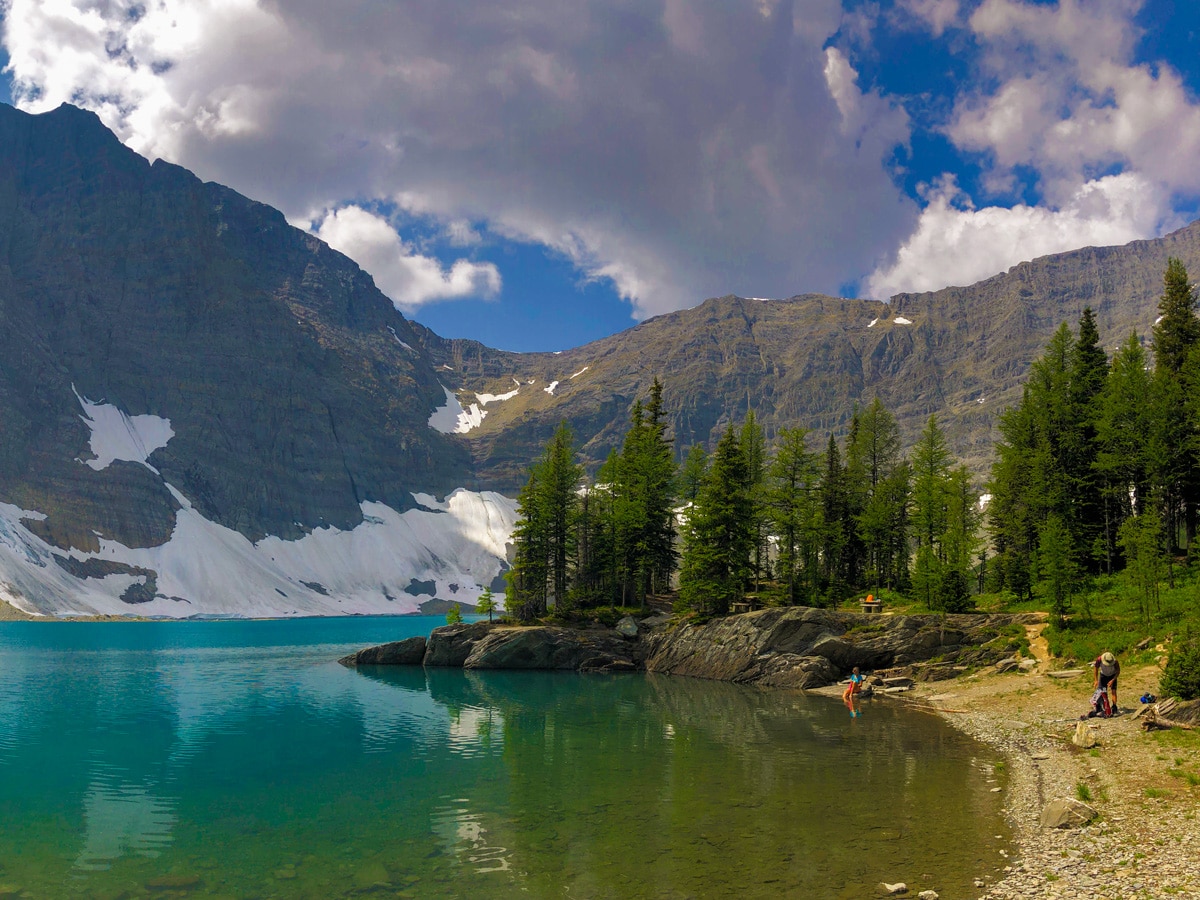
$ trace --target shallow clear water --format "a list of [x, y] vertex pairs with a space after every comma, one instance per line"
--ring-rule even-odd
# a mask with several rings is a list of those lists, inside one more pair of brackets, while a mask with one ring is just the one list
[[990, 751], [931, 718], [877, 702], [855, 720], [835, 700], [693, 680], [656, 677], [405, 669], [348, 670], [334, 660], [354, 648], [428, 631], [445, 620], [408, 618], [180, 623], [0, 623], [0, 888], [20, 888], [30, 898], [211, 897], [266, 898], [405, 897], [743, 897], [854, 898], [872, 896], [880, 879], [936, 889], [946, 898], [971, 895], [973, 878], [996, 871], [1006, 841]]

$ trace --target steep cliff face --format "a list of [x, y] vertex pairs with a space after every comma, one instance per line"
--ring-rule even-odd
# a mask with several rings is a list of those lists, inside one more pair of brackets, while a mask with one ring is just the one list
[[[178, 505], [163, 484], [175, 485], [205, 517], [256, 539], [268, 534], [294, 538], [320, 525], [351, 527], [362, 522], [361, 501], [378, 501], [400, 511], [414, 506], [410, 491], [443, 491], [471, 485], [470, 458], [462, 444], [426, 426], [431, 411], [444, 403], [444, 394], [408, 323], [352, 262], [284, 222], [280, 213], [161, 161], [151, 165], [124, 147], [90, 114], [68, 107], [34, 118], [0, 106], [0, 404], [4, 425], [0, 464], [3, 499], [47, 515], [32, 529], [57, 547], [97, 548], [97, 532], [133, 547], [160, 544], [170, 535]], [[129, 416], [152, 415], [169, 421], [174, 436], [150, 460], [162, 477], [141, 465], [120, 460], [100, 470], [75, 461], [92, 457], [79, 397], [112, 405]]]
[[[121, 145], [92, 114], [66, 106], [36, 118], [0, 105], [0, 593], [41, 611], [123, 611], [154, 615], [410, 611], [436, 593], [468, 602], [500, 572], [513, 506], [503, 498], [477, 495], [479, 513], [437, 498], [475, 484], [468, 447], [428, 422], [447, 396], [413, 328], [353, 262], [285, 222], [279, 212], [161, 161], [151, 164]], [[308, 556], [284, 565], [302, 538]]]

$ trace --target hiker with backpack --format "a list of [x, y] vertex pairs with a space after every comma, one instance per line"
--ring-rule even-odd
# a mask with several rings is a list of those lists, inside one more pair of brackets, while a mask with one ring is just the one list
[[1093, 707], [1098, 713], [1106, 705], [1109, 709], [1109, 715], [1115, 714], [1117, 710], [1117, 682], [1120, 671], [1120, 665], [1113, 653], [1106, 651], [1093, 661], [1095, 695], [1093, 702]]

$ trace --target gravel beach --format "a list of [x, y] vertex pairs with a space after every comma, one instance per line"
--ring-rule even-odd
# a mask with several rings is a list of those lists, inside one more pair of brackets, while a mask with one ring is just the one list
[[[936, 712], [957, 727], [1005, 752], [1010, 774], [1005, 809], [1019, 841], [999, 881], [978, 880], [979, 900], [1015, 900], [1019, 898], [1200, 898], [1200, 733], [1174, 730], [1145, 734], [1137, 717], [1140, 695], [1157, 691], [1160, 668], [1152, 665], [1123, 672], [1120, 681], [1120, 714], [1111, 720], [1090, 719], [1098, 745], [1082, 750], [1071, 742], [1081, 713], [1087, 712], [1092, 686], [1091, 669], [1065, 681], [1048, 676], [1050, 661], [1043, 659], [1029, 672], [979, 673], [952, 681], [919, 685], [902, 699]], [[1099, 812], [1098, 818], [1083, 828], [1051, 829], [1039, 825], [1044, 804], [1055, 798], [1083, 799]]]

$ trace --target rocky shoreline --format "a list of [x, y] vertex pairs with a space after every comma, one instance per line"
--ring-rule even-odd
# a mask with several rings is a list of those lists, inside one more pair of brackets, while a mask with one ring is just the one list
[[[954, 726], [1004, 752], [1010, 776], [1005, 812], [1017, 838], [1016, 852], [1006, 862], [1003, 878], [993, 883], [980, 882], [980, 900], [1016, 900], [1026, 898], [1130, 898], [1200, 897], [1200, 825], [1196, 815], [1200, 789], [1200, 743], [1178, 733], [1145, 734], [1136, 715], [1136, 696], [1156, 690], [1161, 669], [1149, 665], [1122, 675], [1121, 712], [1115, 719], [1088, 721], [1096, 746], [1083, 750], [1071, 741], [1091, 692], [1090, 671], [1067, 681], [1048, 677], [1049, 665], [1043, 660], [1035, 670], [976, 674], [946, 685], [919, 686], [904, 698], [936, 713]], [[1099, 816], [1079, 828], [1043, 828], [1040, 814], [1050, 800], [1086, 797]]]
[[[483, 669], [530, 668], [587, 671], [647, 671], [774, 687], [812, 689], [832, 685], [853, 666], [884, 675], [903, 675], [912, 687], [867, 702], [905, 702], [940, 716], [955, 727], [1000, 750], [1007, 760], [1006, 814], [1017, 839], [998, 880], [984, 874], [977, 882], [979, 900], [1200, 897], [1200, 828], [1196, 802], [1200, 797], [1200, 743], [1179, 733], [1144, 734], [1131, 699], [1157, 689], [1160, 667], [1148, 666], [1122, 675], [1120, 716], [1110, 720], [1090, 720], [1096, 746], [1083, 750], [1070, 741], [1091, 693], [1090, 671], [1064, 679], [1049, 675], [1055, 667], [1038, 638], [1042, 626], [1038, 615], [886, 616], [800, 608], [762, 610], [699, 624], [672, 625], [665, 615], [621, 622], [622, 628], [513, 627], [480, 623], [442, 627], [430, 636], [364, 650], [340, 660], [345, 665], [405, 664]], [[1042, 813], [1049, 801], [1087, 799], [1099, 816], [1080, 828], [1043, 828]], [[1026, 630], [1038, 659], [1018, 661], [1011, 656], [1014, 625]]]
[[811, 688], [834, 683], [856, 665], [867, 671], [906, 666], [916, 681], [936, 681], [951, 678], [971, 668], [992, 664], [1011, 655], [1012, 630], [1033, 619], [1027, 615], [879, 615], [795, 607], [766, 609], [700, 623], [674, 623], [666, 614], [623, 620], [615, 627], [514, 626], [483, 622], [439, 627], [428, 636], [362, 650], [341, 660], [346, 666], [396, 664], [463, 667], [469, 669], [533, 669], [591, 671], [645, 671], [772, 687]]

